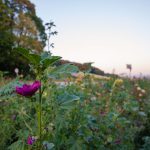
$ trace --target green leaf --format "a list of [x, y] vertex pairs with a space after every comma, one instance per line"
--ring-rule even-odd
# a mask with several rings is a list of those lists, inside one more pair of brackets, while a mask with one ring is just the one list
[[35, 62], [35, 64], [39, 64], [40, 62], [40, 56], [36, 54], [29, 54], [32, 60], [33, 59]]
[[71, 76], [71, 74], [79, 71], [78, 67], [75, 66], [71, 64], [66, 64], [59, 66], [51, 70], [49, 74], [49, 77], [56, 79], [62, 77], [60, 76], [66, 77], [64, 76], [70, 74]]
[[79, 97], [74, 95], [71, 95], [67, 93], [64, 93], [64, 95], [61, 95], [58, 100], [59, 100], [59, 104], [66, 104], [74, 101], [79, 100]]
[[52, 56], [50, 57], [43, 60], [42, 59], [40, 63], [42, 64], [43, 69], [45, 69], [51, 65], [53, 64], [60, 59], [62, 58], [58, 56]]
[[81, 140], [79, 139], [75, 139], [74, 137], [70, 137], [69, 142], [71, 145], [72, 146], [68, 149], [73, 150], [82, 150], [83, 148], [83, 146], [82, 148], [83, 144]]
[[131, 100], [131, 101], [125, 103], [123, 107], [126, 111], [133, 112], [137, 112], [139, 110], [139, 106], [137, 101], [135, 101]]
[[8, 147], [9, 150], [24, 150], [24, 146], [25, 146], [23, 142], [20, 140], [19, 140], [15, 142]]
[[38, 65], [40, 61], [40, 56], [36, 54], [30, 53], [31, 52], [27, 49], [23, 48], [15, 48], [14, 50], [19, 53], [23, 56], [31, 62], [29, 63], [35, 64], [33, 65]]
[[30, 51], [26, 49], [22, 48], [15, 48], [15, 52], [16, 51], [22, 55], [32, 63], [32, 64], [37, 66], [39, 65], [43, 66], [41, 67], [43, 70], [46, 69], [49, 65], [53, 65], [52, 64], [62, 58], [58, 56], [51, 56], [48, 52], [44, 52], [40, 55], [32, 53], [30, 53]]
[[64, 94], [57, 97], [57, 101], [61, 108], [62, 109], [70, 109], [74, 106], [74, 102], [80, 99], [78, 96], [69, 94], [70, 93], [65, 92]]

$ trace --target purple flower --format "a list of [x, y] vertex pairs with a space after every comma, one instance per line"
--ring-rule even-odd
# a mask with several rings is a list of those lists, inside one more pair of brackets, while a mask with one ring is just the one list
[[121, 144], [121, 139], [117, 139], [113, 142], [118, 145], [119, 144]]
[[23, 96], [28, 97], [34, 95], [37, 90], [41, 87], [41, 85], [40, 81], [35, 81], [34, 83], [30, 85], [31, 84], [25, 84], [21, 87], [18, 87], [17, 85], [16, 89], [16, 93], [17, 93]]
[[33, 143], [34, 143], [36, 139], [34, 137], [28, 136], [27, 141], [28, 146], [29, 145], [33, 145]]
[[102, 111], [100, 112], [100, 116], [105, 116], [106, 114], [106, 112]]
[[13, 114], [11, 117], [11, 118], [13, 121], [16, 120], [17, 115]]

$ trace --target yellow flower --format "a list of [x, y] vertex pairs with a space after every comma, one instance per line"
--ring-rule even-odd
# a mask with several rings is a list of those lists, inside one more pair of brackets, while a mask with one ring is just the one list
[[47, 96], [47, 92], [45, 92], [44, 91], [43, 96]]
[[116, 79], [114, 82], [113, 87], [122, 85], [123, 84], [123, 80], [121, 79]]

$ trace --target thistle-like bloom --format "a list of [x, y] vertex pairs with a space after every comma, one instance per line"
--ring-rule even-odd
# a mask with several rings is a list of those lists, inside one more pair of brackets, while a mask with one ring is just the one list
[[35, 94], [35, 93], [41, 86], [41, 85], [40, 81], [35, 81], [34, 83], [30, 85], [31, 84], [25, 84], [21, 87], [18, 87], [17, 85], [16, 89], [16, 93], [17, 93], [23, 96], [28, 97], [29, 97]]
[[29, 145], [33, 145], [33, 144], [36, 140], [34, 137], [28, 136], [27, 141], [28, 146]]

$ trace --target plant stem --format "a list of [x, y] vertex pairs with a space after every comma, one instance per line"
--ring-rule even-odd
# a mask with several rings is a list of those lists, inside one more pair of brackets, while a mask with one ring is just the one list
[[41, 115], [42, 111], [42, 91], [40, 86], [39, 93], [39, 141], [40, 139], [39, 149], [42, 150], [42, 113]]

